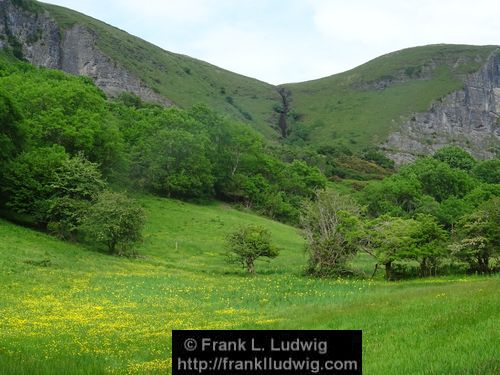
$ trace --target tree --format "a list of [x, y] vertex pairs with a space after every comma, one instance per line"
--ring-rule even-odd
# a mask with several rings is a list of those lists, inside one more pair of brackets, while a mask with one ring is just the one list
[[374, 256], [377, 261], [377, 265], [382, 264], [385, 268], [385, 276], [386, 280], [393, 280], [393, 275], [392, 266], [395, 261], [404, 259], [409, 257], [413, 254], [411, 249], [414, 245], [413, 233], [417, 224], [414, 219], [395, 218], [388, 216], [381, 216], [368, 224], [367, 239], [365, 239], [367, 252]]
[[500, 197], [495, 197], [485, 203], [478, 209], [472, 213], [463, 217], [455, 233], [457, 240], [454, 244], [450, 245], [450, 249], [453, 255], [469, 264], [469, 270], [475, 272], [486, 273], [490, 272], [490, 260], [493, 258], [498, 258], [500, 254]]
[[412, 247], [410, 257], [414, 257], [420, 264], [420, 270], [421, 276], [429, 276], [432, 274], [432, 270], [436, 270], [438, 261], [441, 256], [445, 255], [446, 251], [445, 242], [447, 239], [447, 232], [437, 223], [436, 218], [430, 215], [419, 214], [417, 215], [415, 228], [411, 234], [411, 241]]
[[16, 99], [17, 105], [23, 117], [22, 125], [25, 130], [27, 142], [30, 146], [41, 147], [56, 144], [63, 146], [68, 153], [75, 154], [82, 151], [90, 161], [100, 162], [103, 170], [113, 171], [116, 167], [116, 162], [120, 159], [122, 150], [122, 135], [119, 131], [113, 118], [110, 114], [104, 93], [94, 85], [88, 77], [75, 77], [59, 71], [51, 70], [28, 69], [24, 68], [6, 77], [2, 77], [3, 87], [8, 87], [10, 96]]
[[238, 263], [245, 267], [248, 273], [255, 273], [254, 261], [261, 257], [274, 258], [279, 255], [279, 249], [271, 243], [271, 236], [269, 231], [263, 227], [255, 225], [247, 225], [249, 226], [242, 227], [227, 236], [227, 249], [228, 261], [232, 263]]
[[6, 195], [6, 207], [16, 213], [29, 216], [37, 223], [44, 223], [48, 207], [47, 201], [52, 198], [55, 192], [52, 184], [56, 177], [57, 170], [67, 161], [69, 157], [61, 146], [53, 145], [55, 146], [37, 149], [27, 152], [21, 154], [7, 165], [3, 178], [2, 187]]
[[183, 198], [195, 198], [209, 196], [213, 191], [214, 178], [212, 172], [212, 164], [208, 157], [208, 140], [205, 136], [194, 134], [182, 129], [164, 129], [156, 133], [143, 144], [140, 151], [141, 155], [136, 161], [145, 168], [139, 172], [145, 180], [145, 186], [152, 191], [162, 195]]
[[492, 160], [487, 160], [479, 162], [474, 168], [472, 172], [473, 172], [474, 176], [480, 180], [487, 183], [496, 184], [500, 184], [500, 159], [490, 159]]
[[21, 115], [18, 109], [7, 94], [2, 89], [0, 92], [0, 173], [6, 162], [12, 159], [21, 149], [24, 142], [24, 134], [20, 127]]
[[480, 184], [466, 195], [463, 199], [465, 203], [471, 207], [476, 208], [482, 205], [487, 201], [491, 199], [496, 196], [500, 196], [500, 184], [485, 183]]
[[357, 239], [359, 226], [358, 222], [359, 208], [350, 198], [341, 195], [334, 191], [319, 191], [315, 201], [304, 204], [301, 220], [301, 225], [303, 229], [303, 235], [306, 241], [306, 249], [309, 256], [308, 272], [317, 275], [326, 275], [343, 274], [347, 272], [347, 262], [354, 257], [358, 248]]
[[433, 213], [438, 220], [443, 225], [447, 228], [452, 230], [461, 218], [466, 214], [472, 212], [473, 206], [465, 199], [460, 199], [454, 196], [452, 196], [441, 202], [437, 208]]
[[433, 158], [440, 161], [444, 162], [450, 166], [450, 167], [460, 169], [466, 171], [471, 171], [475, 165], [476, 161], [470, 154], [459, 147], [455, 146], [447, 146], [440, 149], [434, 153]]
[[290, 194], [308, 198], [311, 199], [315, 197], [315, 192], [326, 187], [327, 180], [326, 178], [317, 167], [311, 167], [301, 160], [295, 160], [291, 163], [285, 165], [285, 171], [282, 181], [280, 181], [280, 185], [283, 190]]
[[70, 157], [61, 146], [54, 146], [37, 149], [21, 154], [8, 165], [5, 173], [3, 187], [7, 195], [7, 201], [6, 206], [15, 213], [27, 215], [37, 224], [46, 225], [50, 231], [62, 238], [73, 238], [83, 211], [97, 196], [107, 186], [103, 180], [97, 164], [89, 162], [82, 154]]
[[83, 230], [88, 236], [106, 244], [110, 254], [117, 254], [121, 255], [131, 251], [132, 246], [142, 240], [142, 231], [145, 221], [145, 217], [143, 209], [133, 200], [127, 197], [125, 194], [106, 191], [101, 193], [94, 204], [89, 208], [81, 226]]
[[477, 181], [470, 176], [466, 171], [459, 169], [450, 167], [447, 163], [427, 157], [418, 160], [417, 162], [401, 169], [399, 175], [405, 178], [409, 178], [414, 177], [420, 182], [423, 193], [431, 196], [440, 202], [451, 196], [462, 197], [470, 191], [477, 185]]
[[420, 182], [415, 176], [402, 176], [397, 174], [380, 181], [376, 181], [369, 183], [363, 191], [362, 198], [363, 202], [367, 205], [368, 213], [372, 216], [377, 216], [387, 214], [394, 216], [406, 216], [414, 211], [419, 207], [423, 195], [421, 190], [422, 186]]
[[76, 234], [79, 224], [83, 218], [83, 214], [88, 207], [106, 187], [107, 185], [103, 179], [97, 164], [89, 162], [81, 153], [73, 157], [67, 159], [56, 171], [51, 186], [53, 193], [47, 202], [47, 213], [44, 221], [48, 223], [47, 227], [50, 232], [64, 239], [75, 239]]

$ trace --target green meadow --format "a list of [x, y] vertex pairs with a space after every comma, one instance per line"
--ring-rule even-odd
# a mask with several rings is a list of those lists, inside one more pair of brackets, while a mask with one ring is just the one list
[[[171, 372], [171, 330], [179, 329], [363, 329], [363, 366], [365, 374], [500, 374], [500, 277], [457, 276], [390, 282], [380, 279], [314, 279], [302, 275], [306, 260], [301, 237], [296, 229], [216, 202], [204, 205], [197, 205], [153, 197], [140, 197], [147, 214], [145, 239], [136, 258], [110, 256], [85, 245], [63, 242], [42, 233], [0, 220], [0, 374], [61, 374], [61, 368], [67, 374], [163, 374]], [[224, 236], [241, 224], [264, 224], [272, 233], [274, 241], [282, 248], [281, 256], [270, 262], [257, 262], [257, 276], [247, 276], [244, 270], [224, 262]], [[371, 260], [360, 256], [355, 265], [368, 274], [371, 270]]]

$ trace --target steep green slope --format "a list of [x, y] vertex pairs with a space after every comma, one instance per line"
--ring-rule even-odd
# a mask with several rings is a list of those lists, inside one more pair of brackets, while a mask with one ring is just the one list
[[[206, 207], [146, 196], [140, 198], [147, 212], [145, 241], [139, 250], [142, 257], [133, 259], [109, 256], [79, 245], [60, 241], [41, 233], [0, 221], [0, 372], [4, 374], [169, 374], [171, 365], [171, 329], [363, 329], [363, 369], [370, 374], [441, 374], [498, 373], [499, 365], [495, 343], [498, 338], [499, 303], [498, 296], [499, 277], [471, 277], [430, 279], [391, 283], [380, 281], [313, 279], [300, 275], [305, 261], [301, 239], [293, 228], [253, 215], [237, 211], [217, 202]], [[271, 231], [277, 244], [283, 248], [282, 254], [270, 263], [257, 263], [257, 277], [246, 277], [241, 269], [226, 265], [222, 254], [224, 234], [240, 225], [251, 223], [264, 225]]]
[[95, 32], [97, 36], [97, 45], [107, 55], [122, 65], [145, 83], [156, 92], [167, 97], [177, 105], [186, 108], [194, 104], [205, 103], [216, 110], [239, 120], [252, 123], [258, 130], [270, 137], [274, 136], [275, 132], [270, 126], [273, 105], [278, 102], [279, 98], [274, 86], [257, 80], [233, 73], [199, 60], [186, 56], [166, 51], [141, 39], [131, 35], [119, 29], [77, 12], [62, 7], [41, 3], [44, 9], [48, 10], [62, 28], [66, 29], [78, 24], [86, 26]]
[[293, 107], [301, 116], [302, 131], [309, 134], [310, 142], [314, 144], [329, 144], [340, 142], [354, 149], [358, 149], [383, 142], [391, 130], [394, 130], [413, 113], [426, 111], [433, 102], [452, 92], [462, 88], [465, 75], [477, 71], [486, 61], [489, 55], [498, 47], [492, 46], [439, 45], [431, 45], [422, 47], [411, 48], [384, 55], [349, 71], [314, 81], [285, 85], [293, 93]]
[[[416, 112], [426, 111], [433, 102], [462, 87], [465, 75], [479, 69], [497, 46], [432, 45], [407, 49], [382, 56], [349, 71], [313, 81], [283, 85], [292, 91], [292, 104], [288, 121], [292, 131], [314, 146], [341, 143], [355, 150], [382, 143], [390, 132]], [[29, 8], [35, 3], [47, 10], [64, 30], [76, 24], [81, 24], [94, 31], [97, 37], [97, 45], [103, 52], [139, 78], [156, 92], [172, 100], [178, 106], [186, 108], [198, 103], [205, 103], [216, 110], [236, 119], [249, 123], [269, 138], [278, 139], [278, 115], [275, 111], [281, 99], [275, 86], [233, 73], [196, 59], [166, 51], [116, 28], [72, 10], [52, 5], [23, 0], [17, 2]]]

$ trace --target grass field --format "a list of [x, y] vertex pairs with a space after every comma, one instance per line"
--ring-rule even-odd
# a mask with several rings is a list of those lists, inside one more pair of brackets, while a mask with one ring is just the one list
[[[295, 229], [257, 216], [238, 211], [219, 203], [202, 206], [143, 196], [142, 202], [148, 213], [146, 239], [140, 250], [142, 257], [134, 259], [113, 257], [84, 246], [61, 242], [44, 234], [0, 221], [0, 280], [2, 287], [0, 298], [0, 374], [162, 374], [170, 372], [171, 329], [363, 329], [363, 366], [366, 374], [493, 374], [500, 371], [500, 337], [498, 328], [500, 320], [500, 279], [496, 277], [468, 277], [440, 278], [388, 283], [381, 280], [340, 280], [312, 279], [302, 275], [305, 260], [302, 240]], [[257, 277], [248, 277], [240, 269], [225, 264], [222, 252], [224, 234], [244, 223], [259, 223], [269, 227], [275, 240], [283, 249], [282, 254], [273, 262], [257, 264]], [[369, 261], [361, 259], [357, 263], [370, 269]]]

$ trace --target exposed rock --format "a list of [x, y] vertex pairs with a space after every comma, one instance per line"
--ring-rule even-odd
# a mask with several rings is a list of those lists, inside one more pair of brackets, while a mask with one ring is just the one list
[[465, 80], [464, 88], [449, 95], [431, 105], [430, 109], [426, 112], [414, 114], [411, 119], [403, 124], [398, 131], [391, 134], [383, 146], [388, 156], [398, 164], [414, 161], [418, 156], [430, 154], [444, 146], [453, 144], [463, 148], [479, 159], [493, 158], [500, 150], [500, 50], [496, 50], [490, 57], [485, 64], [478, 72], [468, 75]]
[[169, 100], [150, 89], [143, 82], [103, 53], [97, 46], [95, 34], [87, 28], [77, 24], [68, 29], [62, 30], [46, 11], [31, 12], [14, 5], [8, 0], [0, 0], [0, 34], [3, 38], [0, 48], [4, 48], [9, 40], [14, 40], [21, 45], [24, 58], [35, 65], [62, 70], [72, 74], [88, 76], [109, 96], [114, 97], [123, 92], [131, 92], [147, 101], [159, 103], [168, 106], [172, 104]]

